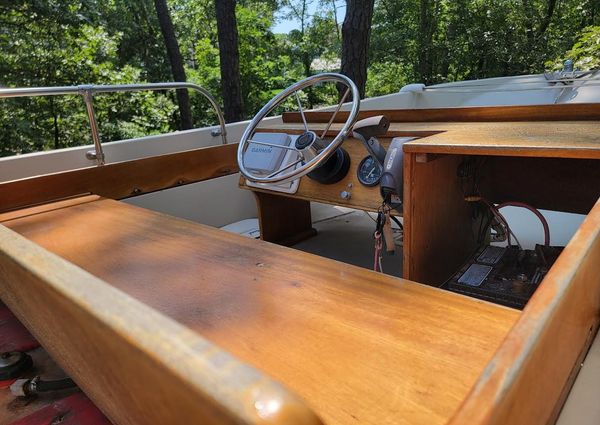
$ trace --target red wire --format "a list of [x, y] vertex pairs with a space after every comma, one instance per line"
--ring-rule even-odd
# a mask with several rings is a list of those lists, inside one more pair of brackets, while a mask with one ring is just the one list
[[498, 210], [508, 206], [519, 207], [527, 209], [533, 213], [538, 217], [542, 224], [544, 231], [544, 244], [548, 247], [550, 244], [550, 233], [549, 226], [545, 217], [541, 214], [539, 210], [525, 203], [514, 201], [510, 201], [512, 202], [507, 202], [500, 204], [495, 208]]

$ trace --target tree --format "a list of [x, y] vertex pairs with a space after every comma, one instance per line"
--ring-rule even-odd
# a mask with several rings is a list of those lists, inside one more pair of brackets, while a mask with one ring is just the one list
[[[171, 17], [168, 8], [166, 0], [155, 0], [154, 2], [162, 34], [164, 39], [165, 45], [171, 66], [174, 81], [183, 82], [187, 81], [182, 57], [175, 33]], [[181, 120], [181, 128], [185, 130], [193, 127], [190, 103], [189, 95], [186, 89], [177, 90], [177, 94]]]
[[[362, 86], [356, 72], [367, 62], [366, 47], [368, 40], [368, 67], [366, 95], [370, 97], [395, 92], [408, 83], [418, 81], [430, 83], [544, 72], [548, 68], [561, 69], [564, 58], [573, 58], [576, 68], [587, 69], [600, 67], [599, 37], [600, 1], [593, 0], [376, 0], [373, 11], [371, 36], [367, 38], [370, 21], [363, 18], [371, 12], [367, 1], [350, 1], [344, 36], [347, 43], [355, 36], [362, 36], [360, 45], [355, 43], [344, 54], [344, 72]], [[0, 0], [0, 86], [13, 87], [55, 86], [86, 84], [128, 84], [172, 79], [171, 61], [166, 49], [154, 0]], [[239, 69], [245, 113], [252, 115], [279, 91], [312, 72], [335, 69], [342, 53], [335, 17], [335, 4], [341, 5], [343, 0], [236, 0], [235, 15], [238, 33]], [[90, 143], [90, 131], [83, 103], [78, 96], [0, 99], [0, 156], [77, 146]], [[223, 0], [167, 0], [170, 10], [162, 0], [163, 9], [172, 22], [172, 38], [179, 47], [179, 62], [185, 76], [221, 98], [222, 82], [219, 55], [219, 39], [215, 1], [221, 6]], [[144, 92], [95, 95], [94, 102], [102, 143], [168, 132], [182, 127], [176, 92]], [[194, 111], [193, 126], [206, 126], [216, 123], [216, 116], [207, 100], [190, 92], [189, 99]], [[312, 107], [328, 105], [339, 95], [331, 84], [312, 88], [300, 99]], [[272, 29], [277, 16], [297, 21], [297, 29], [288, 34], [274, 34]], [[225, 90], [223, 99], [231, 99], [231, 90]], [[295, 107], [295, 101], [277, 111]]]
[[310, 41], [307, 36], [307, 30], [309, 26], [311, 17], [309, 13], [309, 8], [312, 4], [312, 0], [283, 0], [283, 5], [288, 8], [290, 12], [287, 16], [300, 22], [300, 30], [293, 30], [290, 34], [290, 38], [298, 47], [299, 57], [303, 66], [304, 72], [304, 76], [307, 77], [311, 75], [311, 67], [312, 59], [310, 49]]
[[358, 88], [361, 98], [364, 98], [367, 78], [368, 52], [369, 43], [374, 4], [374, 0], [348, 0], [347, 2], [345, 18], [342, 27], [342, 41], [341, 72], [354, 81]]
[[215, 0], [215, 5], [218, 35], [221, 77], [221, 86], [225, 112], [225, 117], [227, 122], [232, 122], [241, 121], [244, 117], [244, 105], [242, 96], [239, 57], [238, 34], [237, 23], [235, 11], [236, 7], [236, 0]]
[[419, 5], [419, 34], [418, 65], [418, 69], [421, 82], [427, 84], [431, 82], [433, 64], [431, 58], [433, 55], [433, 39], [435, 22], [434, 13], [436, 0], [420, 0]]
[[585, 28], [571, 49], [564, 54], [561, 58], [546, 63], [546, 66], [557, 71], [563, 68], [565, 60], [569, 59], [573, 60], [575, 69], [583, 71], [590, 71], [600, 69], [600, 26], [591, 26]]

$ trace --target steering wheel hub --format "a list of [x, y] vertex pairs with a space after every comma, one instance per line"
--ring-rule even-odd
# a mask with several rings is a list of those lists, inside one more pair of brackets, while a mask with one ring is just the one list
[[315, 133], [311, 131], [307, 131], [301, 135], [296, 139], [295, 144], [296, 149], [300, 152], [303, 159], [303, 164], [315, 158], [320, 152], [324, 148], [324, 144], [318, 137]]
[[311, 131], [309, 131], [304, 133], [297, 138], [295, 143], [296, 149], [301, 150], [303, 150], [312, 146], [314, 142], [318, 139], [315, 133]]

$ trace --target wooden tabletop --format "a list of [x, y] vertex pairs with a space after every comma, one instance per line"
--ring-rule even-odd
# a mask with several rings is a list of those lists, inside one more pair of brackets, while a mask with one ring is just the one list
[[[417, 136], [422, 138], [405, 144], [404, 151], [417, 153], [522, 156], [576, 158], [600, 159], [600, 121], [537, 121], [533, 122], [411, 122], [391, 123], [388, 132], [388, 136]], [[270, 129], [295, 130], [303, 128], [300, 123], [270, 124]], [[324, 123], [309, 123], [309, 127], [315, 131], [326, 127]], [[334, 124], [331, 129], [339, 129], [341, 124]]]
[[329, 424], [444, 424], [456, 410], [519, 315], [516, 311], [280, 246], [247, 238], [110, 200], [89, 197], [80, 201], [72, 201], [0, 217], [5, 225], [208, 338], [241, 359], [261, 369], [297, 393]]

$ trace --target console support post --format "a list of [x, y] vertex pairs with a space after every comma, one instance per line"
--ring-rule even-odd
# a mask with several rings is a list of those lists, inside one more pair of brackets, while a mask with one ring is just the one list
[[290, 246], [315, 235], [318, 232], [312, 226], [311, 210], [309, 201], [254, 191], [255, 198], [257, 203], [260, 229], [261, 233], [261, 239], [270, 242], [276, 243], [282, 245]]

